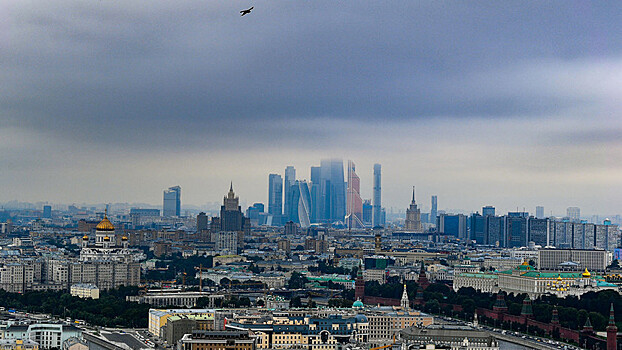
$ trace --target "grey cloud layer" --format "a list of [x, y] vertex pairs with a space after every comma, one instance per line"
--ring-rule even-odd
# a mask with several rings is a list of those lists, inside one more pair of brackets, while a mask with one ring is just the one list
[[[621, 79], [622, 75], [622, 4], [577, 1], [537, 2], [527, 1], [257, 1], [252, 15], [239, 18], [237, 11], [248, 5], [248, 1], [103, 1], [53, 1], [41, 3], [8, 0], [0, 3], [0, 113], [3, 126], [32, 136], [30, 147], [58, 147], [85, 155], [102, 148], [117, 152], [127, 150], [147, 155], [151, 152], [192, 152], [255, 148], [275, 153], [284, 148], [365, 153], [365, 148], [391, 152], [401, 145], [389, 132], [416, 133], [419, 144], [451, 142], [448, 134], [456, 135], [465, 147], [509, 149], [525, 142], [544, 151], [562, 152], [561, 159], [573, 158], [558, 147], [597, 142], [604, 123], [609, 144], [619, 148]], [[517, 129], [515, 134], [505, 131], [502, 138], [465, 128], [472, 122], [496, 125], [510, 120]], [[47, 154], [20, 153], [14, 147], [0, 159], [27, 169], [18, 159], [43, 160]], [[547, 168], [545, 160], [524, 165], [526, 169]], [[412, 149], [413, 143], [405, 142], [402, 150]], [[0, 149], [11, 145], [0, 141]]]

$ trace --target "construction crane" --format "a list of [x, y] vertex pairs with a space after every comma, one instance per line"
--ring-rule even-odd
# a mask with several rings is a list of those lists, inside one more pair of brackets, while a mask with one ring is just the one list
[[202, 292], [202, 273], [204, 269], [201, 263], [199, 267], [196, 267], [195, 265], [194, 269], [199, 271], [199, 291]]
[[380, 350], [390, 348], [395, 344], [395, 333], [393, 336], [393, 342], [390, 344], [382, 346], [370, 348], [370, 350]]

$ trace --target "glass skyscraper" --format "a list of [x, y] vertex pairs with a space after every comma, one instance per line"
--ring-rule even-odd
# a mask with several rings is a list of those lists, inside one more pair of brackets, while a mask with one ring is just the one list
[[302, 229], [306, 229], [310, 227], [311, 197], [309, 186], [308, 182], [296, 180], [292, 186], [289, 193], [290, 197], [289, 204], [290, 212], [287, 214], [290, 220], [296, 223], [299, 223]]
[[320, 199], [318, 221], [323, 222], [344, 222], [346, 211], [346, 187], [344, 179], [343, 161], [340, 159], [325, 159], [321, 161], [320, 172]]
[[283, 198], [283, 181], [282, 177], [278, 174], [269, 174], [269, 188], [268, 209], [268, 213], [272, 215], [280, 215], [284, 212], [282, 210]]
[[353, 161], [349, 160], [348, 163], [348, 172], [347, 195], [346, 207], [347, 211], [346, 219], [348, 228], [363, 228], [364, 224], [362, 219], [363, 209], [363, 202], [360, 193], [360, 179], [356, 173], [355, 165]]
[[289, 216], [291, 209], [292, 204], [290, 201], [291, 198], [290, 191], [296, 180], [296, 169], [292, 166], [287, 166], [285, 170], [284, 182], [283, 186], [284, 198], [284, 204], [283, 206], [285, 218], [287, 220], [292, 220]]
[[180, 186], [175, 186], [164, 190], [163, 197], [163, 216], [167, 217], [174, 216], [180, 216], [181, 210], [181, 190]]
[[382, 219], [381, 200], [381, 164], [374, 164], [373, 169], [373, 186], [372, 209], [372, 227], [381, 226], [383, 225]]
[[437, 209], [438, 211], [437, 204], [437, 197], [438, 196], [434, 195], [432, 196], [431, 197], [431, 209], [429, 221], [431, 223], [436, 223], [436, 219], [438, 214]]
[[321, 199], [321, 185], [320, 187], [321, 179], [321, 167], [316, 166], [312, 166], [310, 170], [311, 180], [311, 222], [315, 223], [319, 222], [320, 209]]

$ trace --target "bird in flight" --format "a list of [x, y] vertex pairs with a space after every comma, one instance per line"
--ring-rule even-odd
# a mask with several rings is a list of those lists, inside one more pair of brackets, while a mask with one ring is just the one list
[[240, 11], [242, 17], [243, 16], [247, 14], [250, 14], [253, 9], [255, 8], [253, 7], [251, 7], [248, 9]]

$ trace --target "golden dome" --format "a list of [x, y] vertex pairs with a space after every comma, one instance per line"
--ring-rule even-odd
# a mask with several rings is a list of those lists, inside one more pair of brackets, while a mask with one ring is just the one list
[[106, 241], [109, 241], [110, 239], [111, 238], [107, 236], [103, 238], [105, 242]]
[[128, 237], [127, 236], [123, 236], [122, 239], [123, 241], [127, 241], [128, 239]]
[[582, 273], [582, 277], [587, 278], [591, 277], [591, 275], [589, 271], [586, 269], [588, 268], [586, 268], [584, 273]]
[[557, 280], [560, 281], [562, 280], [561, 276], [562, 275], [558, 274]]
[[84, 235], [83, 238], [83, 240], [87, 240], [90, 238], [86, 235]]
[[110, 221], [108, 220], [107, 215], [105, 215], [102, 221], [96, 226], [96, 230], [101, 231], [114, 231], [114, 227]]

